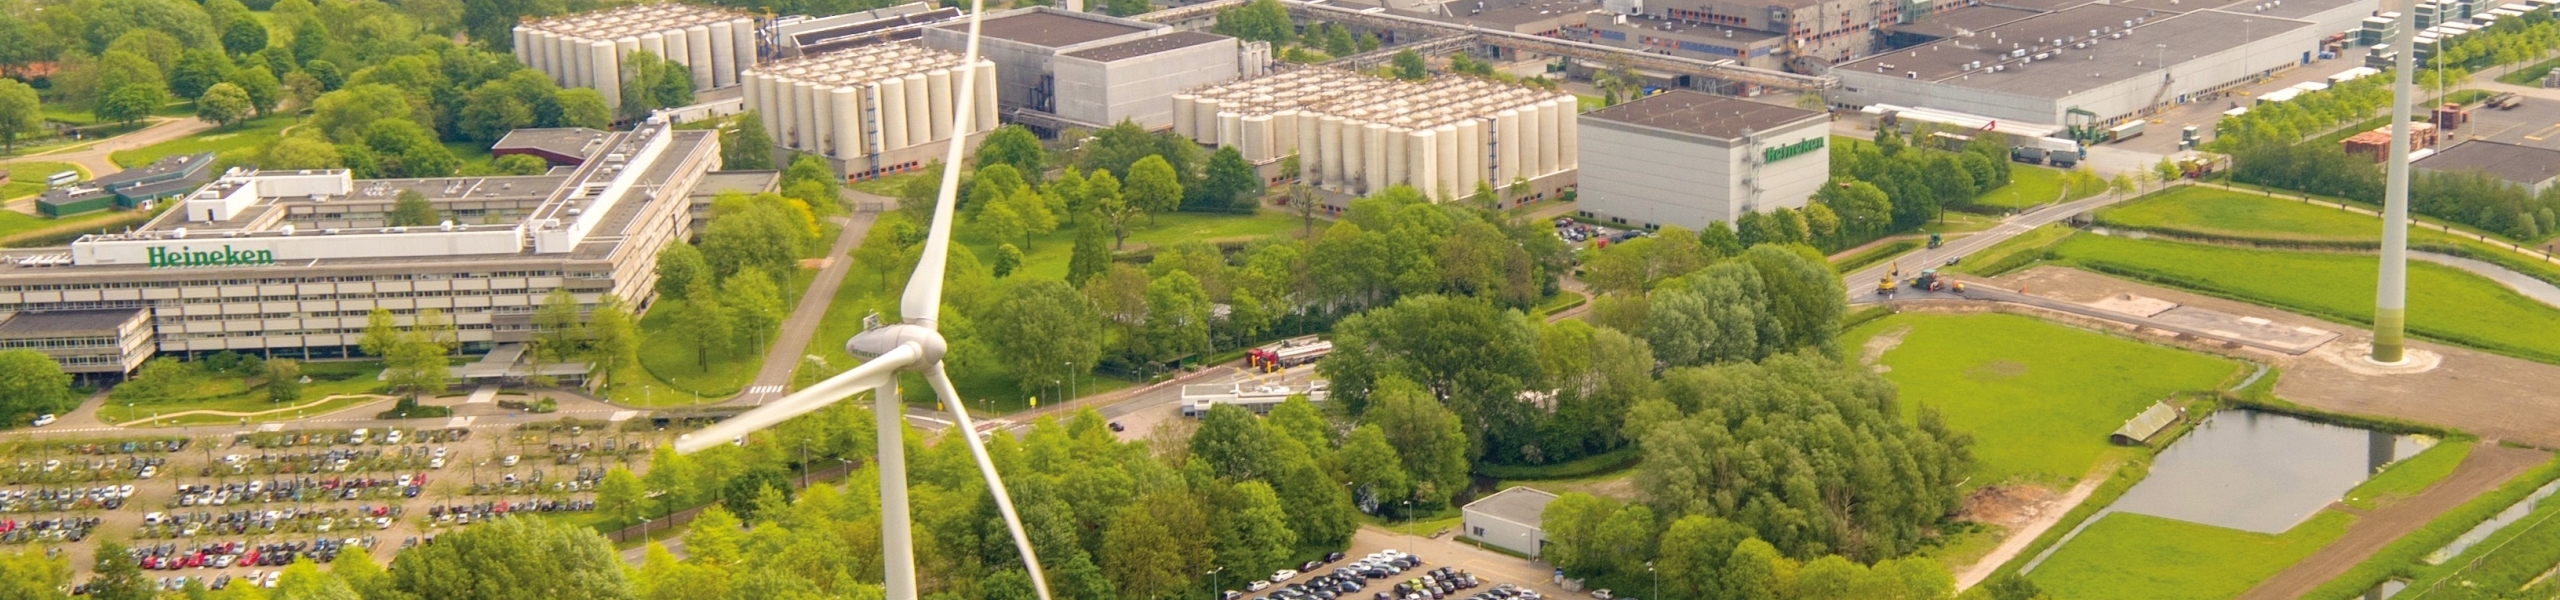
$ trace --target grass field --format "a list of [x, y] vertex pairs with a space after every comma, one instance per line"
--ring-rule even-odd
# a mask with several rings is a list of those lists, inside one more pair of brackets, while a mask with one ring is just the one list
[[154, 420], [136, 425], [143, 427], [179, 427], [213, 425], [226, 425], [294, 420], [307, 417], [316, 417], [362, 405], [387, 401], [378, 396], [339, 396], [302, 404], [297, 410], [243, 417], [204, 414], [180, 416]]
[[[98, 412], [100, 420], [111, 423], [126, 422], [159, 414], [169, 414], [197, 410], [212, 410], [232, 412], [259, 412], [287, 406], [270, 401], [262, 388], [249, 388], [245, 379], [209, 374], [192, 399], [176, 402], [130, 405], [110, 399]], [[303, 386], [304, 403], [308, 404], [333, 395], [378, 393], [384, 384], [379, 378], [383, 366], [377, 361], [301, 362], [302, 373], [314, 381]], [[236, 422], [239, 417], [219, 417], [216, 422]]]
[[109, 158], [118, 165], [128, 168], [137, 167], [166, 156], [202, 152], [220, 153], [240, 149], [262, 149], [275, 143], [281, 136], [281, 131], [300, 121], [300, 116], [287, 113], [279, 113], [141, 148], [113, 152]]
[[653, 407], [690, 405], [698, 401], [720, 401], [741, 391], [761, 367], [765, 353], [761, 351], [713, 351], [705, 364], [695, 349], [673, 333], [672, 316], [682, 309], [684, 299], [661, 297], [642, 319], [643, 340], [638, 351], [639, 365], [647, 378], [625, 377], [611, 386], [610, 398], [620, 403]]
[[2057, 223], [2045, 226], [2010, 238], [1967, 257], [1964, 262], [1953, 268], [1953, 272], [1986, 276], [1999, 275], [2032, 262], [2048, 249], [2077, 232], [2066, 225]]
[[2342, 501], [2348, 506], [2361, 510], [2378, 508], [2418, 494], [2450, 474], [2469, 455], [2474, 443], [2468, 440], [2451, 440], [2436, 445], [2387, 469], [2382, 473], [2360, 484], [2348, 492]]
[[0, 171], [10, 172], [10, 183], [0, 184], [0, 201], [12, 200], [39, 195], [45, 191], [47, 178], [62, 171], [75, 171], [85, 180], [92, 175], [85, 169], [69, 163], [41, 161], [18, 161], [0, 165]]
[[2064, 201], [2090, 197], [2104, 189], [2088, 189], [2072, 190], [2069, 198], [2062, 198], [2061, 170], [2037, 166], [2013, 165], [2011, 169], [2011, 181], [2008, 185], [1979, 194], [1972, 203], [1982, 206], [2017, 209], [2056, 202], [2058, 198]]
[[[2060, 261], [2104, 273], [2127, 276], [2356, 324], [2370, 324], [2377, 265], [2371, 256], [2273, 251], [2084, 235], [2069, 238], [2054, 248]], [[2412, 334], [2541, 361], [2560, 363], [2560, 341], [2547, 333], [2560, 330], [2560, 312], [2485, 278], [2448, 267], [2413, 261], [2409, 266], [2409, 329]]]
[[2030, 579], [2055, 597], [2077, 600], [2208, 600], [2234, 597], [2341, 536], [2355, 517], [2341, 512], [2324, 511], [2281, 535], [2258, 534], [2139, 514], [2113, 513], [2099, 519], [2030, 574]]
[[2020, 480], [2065, 488], [2107, 457], [2133, 451], [2108, 443], [2107, 436], [2150, 404], [2177, 392], [2210, 390], [2234, 376], [2240, 368], [2231, 360], [2112, 337], [2012, 315], [1996, 314], [1960, 315], [1905, 313], [1874, 321], [1850, 332], [1851, 348], [1874, 352], [1876, 336], [1900, 334], [1899, 344], [1884, 352], [1878, 362], [1890, 368], [1883, 375], [1899, 388], [1906, 414], [1915, 418], [1920, 405], [1938, 408], [1953, 427], [1974, 435], [1974, 486]]
[[[2183, 186], [2101, 211], [2098, 217], [2100, 223], [2199, 237], [2315, 244], [2346, 242], [2378, 243], [2382, 229], [2379, 217], [2291, 199], [2202, 186]], [[2437, 228], [2444, 224], [2436, 219], [2414, 216], [2409, 240], [2417, 246], [2454, 246], [2473, 256], [2513, 257], [2498, 264], [2549, 281], [2560, 281], [2560, 266], [2517, 254], [2507, 246], [2480, 241], [2478, 232], [2456, 225], [2452, 234]]]

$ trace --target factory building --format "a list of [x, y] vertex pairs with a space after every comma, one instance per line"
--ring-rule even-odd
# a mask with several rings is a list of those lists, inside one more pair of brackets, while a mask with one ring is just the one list
[[513, 28], [514, 51], [520, 62], [551, 77], [562, 86], [593, 88], [602, 94], [609, 107], [620, 107], [620, 67], [623, 57], [635, 51], [646, 51], [689, 68], [697, 91], [737, 86], [740, 72], [754, 67], [759, 53], [755, 21], [744, 14], [718, 8], [668, 3], [629, 6], [528, 22]]
[[[531, 338], [533, 314], [549, 292], [565, 288], [590, 307], [607, 293], [642, 306], [651, 300], [658, 249], [690, 235], [689, 200], [720, 160], [716, 131], [674, 131], [661, 119], [611, 134], [577, 167], [535, 176], [354, 180], [346, 170], [266, 172], [235, 169], [182, 198], [169, 210], [132, 231], [82, 236], [65, 247], [13, 249], [0, 258], [0, 346], [86, 348], [98, 365], [138, 365], [123, 348], [138, 343], [150, 352], [192, 354], [229, 350], [281, 357], [324, 358], [348, 356], [362, 334], [370, 310], [388, 308], [405, 324], [430, 307], [448, 314], [465, 352], [495, 351]], [[387, 214], [402, 190], [424, 194], [446, 220], [438, 226], [388, 227]], [[124, 315], [145, 314], [147, 327], [127, 327]]]
[[2254, 2], [2127, 0], [2109, 4], [2085, 4], [1997, 25], [1961, 36], [1882, 54], [1838, 66], [1832, 72], [1842, 84], [1829, 98], [1835, 104], [1853, 107], [1884, 104], [1956, 111], [2000, 120], [2078, 126], [2106, 126], [2191, 101], [2202, 94], [2229, 88], [2280, 68], [2309, 62], [2320, 50], [2324, 36], [2356, 28], [2375, 5], [2374, 0], [2261, 0]]
[[[1268, 69], [1272, 59], [1267, 44], [1241, 44], [1231, 37], [1184, 31], [1166, 25], [1035, 6], [989, 14], [981, 21], [981, 55], [998, 64], [998, 105], [1012, 120], [1045, 129], [1072, 127], [1100, 128], [1128, 120], [1151, 129], [1167, 127], [1174, 121], [1165, 100], [1180, 90], [1258, 75]], [[957, 53], [966, 43], [966, 24], [945, 24], [925, 30], [925, 46]]]
[[1715, 222], [1733, 224], [1746, 212], [1803, 207], [1829, 178], [1828, 147], [1829, 120], [1825, 113], [1686, 91], [1670, 91], [1581, 115], [1579, 208], [1584, 216], [1626, 226], [1648, 228], [1673, 225], [1696, 230]]
[[[776, 147], [823, 156], [849, 178], [863, 179], [916, 169], [943, 155], [941, 142], [952, 138], [955, 111], [970, 111], [970, 131], [959, 132], [972, 146], [997, 126], [998, 106], [992, 90], [1001, 73], [994, 62], [982, 58], [975, 66], [963, 65], [960, 53], [928, 49], [907, 42], [856, 47], [819, 55], [773, 62], [746, 73], [745, 105], [759, 112]], [[973, 80], [978, 91], [970, 106], [958, 105], [959, 84]]]
[[1526, 204], [1572, 184], [1577, 158], [1576, 98], [1568, 94], [1474, 78], [1442, 77], [1423, 82], [1407, 82], [1324, 68], [1310, 68], [1178, 94], [1171, 98], [1174, 131], [1206, 144], [1236, 148], [1248, 162], [1274, 166], [1293, 153], [1300, 156], [1298, 177], [1324, 190], [1350, 196], [1366, 195], [1396, 184], [1408, 184], [1442, 201], [1472, 194], [1483, 184], [1507, 193], [1517, 181], [1529, 181], [1533, 191], [1509, 201]]
[[778, 18], [772, 28], [775, 56], [780, 57], [802, 57], [860, 46], [919, 39], [929, 25], [959, 19], [964, 13], [959, 8], [938, 7], [922, 1], [820, 18], [788, 17]]

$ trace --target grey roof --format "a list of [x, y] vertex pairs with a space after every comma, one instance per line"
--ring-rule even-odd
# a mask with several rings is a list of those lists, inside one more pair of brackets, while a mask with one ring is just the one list
[[2450, 147], [2412, 163], [2414, 168], [2442, 171], [2480, 171], [2505, 180], [2528, 185], [2538, 184], [2560, 176], [2560, 150], [2526, 146], [2481, 140], [2471, 140]]
[[2112, 437], [2121, 443], [2135, 444], [2144, 443], [2177, 421], [2180, 411], [2164, 402], [2155, 403], [2116, 430]]
[[[1104, 20], [1100, 17], [1082, 18], [1042, 9], [1031, 9], [1016, 13], [984, 19], [980, 25], [983, 37], [1054, 48], [1101, 40], [1146, 30], [1140, 27]], [[943, 25], [943, 29], [964, 30], [966, 25]]]
[[97, 310], [80, 310], [12, 313], [0, 321], [0, 338], [18, 339], [101, 333], [113, 335], [119, 326], [134, 319], [144, 309], [101, 309]]
[[1824, 118], [1822, 113], [1787, 106], [1774, 105], [1683, 90], [1674, 90], [1584, 114], [1582, 119], [1614, 122], [1669, 130], [1721, 139], [1740, 138], [1745, 131], [1763, 132], [1809, 119]]
[[2015, 8], [1986, 5], [1973, 5], [1926, 17], [1915, 23], [1896, 27], [1897, 31], [1940, 37], [1952, 37], [1967, 31], [1979, 31], [2041, 14], [2037, 11]]
[[137, 181], [175, 174], [183, 174], [191, 178], [196, 175], [209, 172], [216, 156], [211, 152], [162, 157], [139, 169], [131, 169], [95, 178], [90, 184], [111, 189]]
[[1520, 524], [1542, 528], [1542, 513], [1546, 506], [1557, 498], [1555, 494], [1523, 486], [1514, 486], [1465, 505], [1462, 511], [1481, 514]]
[[[2224, 4], [2216, 9], [2223, 12], [2290, 19], [2302, 19], [2358, 2], [2362, 0], [2286, 0], [2280, 4], [2260, 0], [2254, 3], [2247, 0], [2240, 0]], [[2492, 4], [2483, 2], [2476, 11], [2485, 14]], [[2256, 9], [2260, 4], [2265, 6], [2263, 10]], [[2192, 10], [2198, 7], [2188, 7]]]
[[[1836, 67], [1834, 73], [1851, 72], [1863, 76], [1913, 78], [1954, 86], [2037, 98], [2058, 99], [2119, 81], [2142, 77], [2159, 78], [2161, 61], [2176, 65], [2237, 46], [2243, 38], [2263, 39], [2314, 25], [2303, 21], [2208, 10], [2177, 14], [2093, 3], [1977, 31], [1974, 37], [1943, 40], [1873, 56]], [[2050, 41], [2067, 38], [2085, 42], [2093, 30], [2100, 32], [2096, 44], [2081, 48], [2062, 46], [2056, 55], [2025, 65], [2011, 61], [2000, 73], [1989, 72], [2014, 45], [2035, 46], [2040, 38], [2049, 44], [2031, 53], [2054, 51]], [[2283, 57], [2261, 57], [2271, 65], [2284, 61]], [[1970, 62], [1979, 62], [1985, 68], [1967, 71]], [[2138, 22], [2129, 32], [2123, 25], [2128, 22]], [[2110, 38], [2116, 32], [2126, 32], [2122, 39]]]
[[586, 128], [570, 127], [566, 128], [538, 128], [513, 130], [492, 145], [492, 151], [515, 149], [537, 150], [563, 156], [590, 158], [593, 152], [601, 149], [607, 132]]
[[1231, 39], [1226, 36], [1190, 31], [1181, 31], [1071, 52], [1066, 55], [1102, 62], [1111, 62]]
[[1512, 31], [1522, 25], [1546, 21], [1559, 21], [1567, 23], [1578, 23], [1582, 21], [1581, 14], [1602, 9], [1600, 3], [1595, 0], [1448, 0], [1438, 5], [1438, 10], [1406, 10], [1390, 6], [1387, 10], [1391, 13], [1447, 22]]
[[723, 192], [734, 191], [751, 194], [775, 191], [781, 172], [774, 170], [742, 170], [738, 171], [720, 171], [708, 173], [692, 188], [691, 197], [698, 199], [708, 199]]

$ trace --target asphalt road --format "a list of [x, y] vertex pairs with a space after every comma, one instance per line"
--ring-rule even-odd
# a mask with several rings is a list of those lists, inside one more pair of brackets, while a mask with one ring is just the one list
[[[2108, 194], [2070, 202], [2048, 205], [2009, 217], [1993, 228], [1950, 240], [1935, 249], [1920, 249], [1851, 273], [1844, 274], [1843, 279], [1850, 301], [1854, 303], [1883, 301], [1876, 294], [1876, 285], [1896, 264], [1900, 265], [1906, 278], [1922, 269], [1943, 265], [1948, 258], [1968, 256], [2024, 233], [2127, 198]], [[1896, 297], [1906, 297], [1914, 295], [1907, 287]]]

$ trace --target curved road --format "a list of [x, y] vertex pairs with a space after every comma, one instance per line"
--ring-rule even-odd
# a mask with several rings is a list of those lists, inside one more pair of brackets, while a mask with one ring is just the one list
[[2009, 217], [1993, 228], [1948, 241], [1939, 248], [1916, 250], [1850, 273], [1842, 274], [1851, 303], [1881, 301], [1874, 296], [1876, 283], [1897, 263], [1909, 265], [1909, 272], [1942, 264], [1949, 258], [1968, 256], [2019, 235], [2052, 223], [2129, 198], [2107, 194], [2069, 202], [2048, 205]]

